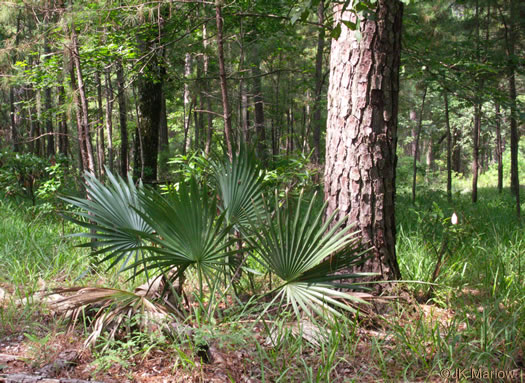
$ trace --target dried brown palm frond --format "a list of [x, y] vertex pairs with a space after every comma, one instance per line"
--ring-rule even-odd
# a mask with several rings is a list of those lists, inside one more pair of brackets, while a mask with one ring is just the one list
[[109, 339], [114, 338], [118, 330], [133, 317], [140, 316], [140, 320], [136, 322], [140, 331], [158, 331], [167, 326], [171, 317], [168, 309], [150, 299], [145, 295], [118, 289], [97, 287], [79, 287], [54, 289], [54, 293], [62, 295], [72, 293], [71, 295], [52, 303], [52, 308], [66, 310], [71, 313], [74, 324], [82, 311], [91, 308], [97, 309], [92, 325], [93, 331], [84, 343], [85, 347], [93, 345], [104, 330], [109, 331]]

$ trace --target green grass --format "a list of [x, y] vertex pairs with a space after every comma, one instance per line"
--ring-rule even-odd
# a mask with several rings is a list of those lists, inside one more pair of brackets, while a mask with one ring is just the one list
[[[268, 325], [253, 328], [253, 315], [247, 314], [220, 317], [216, 324], [203, 324], [208, 339], [226, 355], [236, 355], [242, 351], [242, 371], [257, 381], [270, 382], [424, 381], [438, 378], [441, 369], [468, 368], [511, 370], [523, 368], [519, 363], [525, 344], [525, 277], [525, 228], [516, 220], [513, 201], [507, 189], [500, 196], [494, 188], [480, 188], [478, 203], [472, 204], [469, 194], [455, 193], [452, 202], [448, 202], [444, 192], [419, 188], [416, 204], [412, 204], [408, 193], [397, 196], [397, 254], [404, 280], [430, 282], [443, 240], [448, 244], [433, 296], [429, 301], [415, 302], [429, 291], [429, 284], [406, 283], [403, 288], [409, 292], [409, 303], [401, 301], [392, 304], [384, 319], [360, 324], [353, 318], [337, 322], [320, 348], [287, 330], [286, 323], [270, 316]], [[76, 281], [90, 265], [88, 250], [74, 247], [76, 240], [64, 236], [76, 230], [55, 216], [39, 214], [33, 210], [6, 202], [0, 202], [0, 286], [13, 290], [17, 300], [40, 288], [83, 283], [104, 283], [108, 286], [121, 283], [126, 279], [101, 271], [80, 281]], [[155, 345], [139, 342], [131, 348], [129, 340], [109, 341], [107, 351], [95, 351], [94, 365], [102, 374], [121, 352], [132, 354], [138, 366], [152, 347], [161, 348], [171, 355], [177, 374], [202, 375], [205, 371], [194, 358], [195, 345], [191, 342], [155, 341]], [[29, 332], [27, 326], [38, 326], [45, 332], [45, 325], [39, 325], [41, 309], [36, 303], [19, 306], [9, 304], [0, 306], [0, 335]], [[263, 342], [275, 328], [280, 333], [279, 342]], [[459, 217], [459, 224], [452, 228], [449, 218], [454, 211]], [[231, 369], [224, 373], [233, 379], [239, 371]], [[253, 331], [260, 335], [253, 340]]]

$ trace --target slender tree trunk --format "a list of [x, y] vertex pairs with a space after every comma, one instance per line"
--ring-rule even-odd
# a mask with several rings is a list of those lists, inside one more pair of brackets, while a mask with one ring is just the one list
[[71, 55], [72, 64], [76, 75], [76, 83], [73, 76], [73, 89], [78, 93], [77, 102], [77, 122], [79, 126], [79, 134], [81, 153], [83, 161], [84, 170], [92, 174], [95, 174], [95, 164], [93, 155], [93, 151], [89, 126], [88, 113], [88, 105], [85, 90], [85, 86], [81, 69], [77, 37], [74, 24], [72, 24], [71, 27], [72, 40]]
[[185, 80], [184, 87], [183, 99], [184, 113], [184, 136], [185, 138], [182, 151], [185, 155], [189, 149], [190, 151], [191, 141], [190, 129], [191, 113], [191, 107], [190, 109], [191, 99], [188, 80], [191, 74], [192, 68], [192, 58], [190, 53], [185, 53], [184, 76]]
[[416, 187], [417, 165], [417, 160], [419, 156], [419, 145], [422, 128], [423, 115], [425, 102], [427, 91], [427, 87], [426, 84], [423, 92], [421, 105], [419, 114], [418, 119], [416, 136], [415, 141], [415, 147], [414, 145], [415, 151], [413, 161], [413, 167], [412, 188], [412, 202], [415, 203], [416, 195]]
[[159, 142], [159, 149], [160, 155], [159, 171], [162, 177], [168, 172], [168, 166], [167, 162], [170, 155], [169, 148], [169, 136], [167, 116], [166, 103], [166, 96], [163, 90], [161, 101], [160, 123]]
[[103, 121], [103, 113], [102, 90], [102, 86], [101, 81], [100, 74], [97, 70], [95, 73], [95, 81], [97, 88], [97, 96], [98, 108], [97, 112], [98, 118], [96, 130], [96, 142], [98, 166], [98, 171], [99, 177], [103, 177], [104, 173], [105, 153]]
[[267, 159], [266, 134], [266, 130], [264, 116], [264, 106], [262, 92], [260, 64], [260, 60], [256, 51], [257, 56], [253, 65], [253, 96], [254, 106], [255, 128], [257, 136], [257, 149], [258, 155], [262, 162], [266, 163]]
[[444, 96], [445, 112], [445, 119], [447, 134], [447, 177], [447, 197], [450, 202], [452, 198], [452, 137], [450, 125], [449, 110], [448, 95], [446, 90], [443, 95]]
[[[324, 191], [328, 216], [338, 209], [337, 218], [348, 216], [348, 222], [356, 223], [361, 232], [362, 244], [370, 250], [371, 258], [361, 265], [360, 270], [378, 272], [381, 279], [398, 279], [400, 275], [395, 249], [395, 219], [394, 208], [399, 74], [401, 43], [402, 3], [396, 0], [377, 0], [375, 17], [360, 21], [361, 38], [343, 24], [339, 38], [332, 41], [330, 65], [330, 85], [328, 93], [328, 114], [326, 148], [326, 158]], [[336, 23], [342, 20], [355, 20], [354, 14], [348, 12], [342, 13], [343, 4], [334, 4], [334, 18]]]
[[232, 143], [232, 135], [231, 118], [228, 95], [227, 81], [225, 65], [223, 42], [223, 29], [222, 6], [222, 0], [215, 0], [216, 21], [217, 29], [217, 44], [219, 67], [219, 71], [221, 90], [223, 108], [224, 128], [224, 132], [228, 156], [232, 158], [233, 154]]
[[111, 73], [109, 67], [105, 71], [105, 94], [106, 98], [105, 119], [106, 124], [105, 124], [108, 141], [108, 166], [110, 171], [113, 172], [114, 170], [114, 164], [113, 141], [113, 123], [112, 119], [113, 111], [113, 104], [114, 100], [113, 95], [113, 91], [111, 79]]
[[127, 111], [125, 89], [124, 74], [121, 59], [117, 59], [116, 64], [117, 80], [119, 111], [119, 118], [121, 142], [120, 151], [120, 170], [122, 177], [126, 177], [129, 168], [128, 145], [127, 116]]
[[[279, 70], [277, 74], [277, 79], [275, 89], [275, 104], [276, 126], [272, 126], [272, 152], [273, 156], [277, 156], [280, 151], [280, 133], [279, 131], [282, 127], [282, 120], [280, 104], [280, 85], [281, 73]], [[279, 56], [278, 65], [278, 69], [280, 69], [282, 61], [282, 54], [280, 51]]]
[[203, 95], [206, 100], [207, 109], [209, 113], [206, 113], [207, 117], [206, 142], [205, 143], [205, 154], [208, 155], [210, 151], [212, 142], [213, 127], [213, 123], [212, 106], [211, 99], [209, 94], [210, 88], [208, 76], [209, 58], [207, 52], [208, 42], [207, 27], [205, 22], [202, 28], [202, 35], [203, 49], [205, 53], [203, 55], [203, 69], [205, 80], [203, 85], [204, 89], [204, 95]]
[[472, 173], [472, 202], [477, 202], [477, 188], [479, 168], [479, 142], [481, 123], [481, 104], [476, 103], [474, 107], [474, 113], [473, 136], [473, 150]]
[[496, 157], [498, 173], [498, 192], [502, 194], [503, 184], [503, 149], [501, 131], [501, 119], [500, 106], [497, 102], [495, 106], [496, 112]]
[[58, 88], [59, 102], [61, 110], [58, 116], [59, 120], [59, 135], [58, 139], [59, 145], [59, 151], [62, 155], [67, 156], [68, 150], [68, 130], [67, 121], [68, 119], [66, 113], [63, 109], [65, 106], [66, 98], [64, 86], [60, 85]]
[[10, 113], [11, 135], [11, 139], [14, 153], [20, 151], [19, 138], [17, 124], [15, 104], [16, 100], [15, 99], [15, 93], [14, 88], [12, 85], [9, 89], [10, 109]]
[[517, 9], [518, 1], [514, 0], [510, 0], [510, 13], [508, 23], [504, 22], [505, 30], [505, 37], [507, 56], [508, 85], [510, 102], [510, 140], [511, 162], [510, 175], [511, 193], [516, 197], [516, 212], [519, 220], [521, 214], [520, 199], [520, 193], [518, 163], [518, 156], [519, 136], [517, 126], [517, 98], [515, 68], [517, 59], [515, 53], [515, 49], [517, 37], [517, 21], [518, 13]]
[[[47, 141], [46, 153], [48, 157], [54, 156], [55, 152], [54, 134], [52, 120], [52, 103], [51, 86], [46, 86], [44, 90], [44, 100], [45, 114], [45, 122], [47, 137], [46, 143]], [[47, 62], [50, 52], [49, 45], [47, 35], [44, 35], [44, 52]]]
[[[325, 41], [325, 30], [324, 26], [319, 27], [316, 56], [315, 77], [315, 92], [314, 97], [313, 120], [314, 127], [313, 132], [313, 143], [314, 148], [313, 159], [314, 163], [319, 164], [321, 160], [320, 140], [321, 134], [321, 127], [322, 123], [321, 118], [321, 97], [324, 77], [322, 72], [323, 66], [323, 57]], [[324, 24], [324, 0], [320, 0], [318, 6], [317, 12], [318, 22], [321, 26]]]
[[[17, 113], [15, 105], [16, 100], [15, 97], [15, 89], [12, 84], [9, 88], [10, 117], [10, 124], [11, 136], [13, 151], [16, 152], [20, 151], [18, 124]], [[19, 42], [20, 35], [21, 21], [22, 14], [19, 10], [16, 23], [17, 23], [15, 39], [15, 48], [14, 53], [12, 56], [12, 60], [13, 66], [16, 62], [17, 58], [16, 54]]]

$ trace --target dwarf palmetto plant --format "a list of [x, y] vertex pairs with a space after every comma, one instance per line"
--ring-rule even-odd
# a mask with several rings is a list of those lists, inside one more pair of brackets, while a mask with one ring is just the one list
[[226, 257], [237, 250], [230, 250], [233, 239], [228, 236], [231, 226], [224, 223], [225, 213], [217, 214], [217, 208], [215, 194], [210, 194], [206, 186], [199, 186], [195, 179], [191, 179], [188, 185], [182, 183], [178, 191], [163, 195], [153, 190], [146, 190], [140, 197], [145, 211], [138, 213], [155, 232], [143, 235], [152, 245], [143, 247], [149, 251], [149, 255], [137, 263], [145, 269], [156, 269], [162, 272], [171, 270], [176, 266], [180, 274], [189, 267], [193, 267], [197, 272], [199, 283], [200, 293], [203, 294], [203, 282], [207, 281], [208, 287], [213, 285], [214, 274], [224, 269]]
[[302, 192], [295, 206], [288, 197], [283, 205], [275, 194], [275, 207], [273, 215], [266, 202], [264, 215], [258, 218], [259, 223], [246, 240], [257, 250], [253, 254], [259, 262], [283, 281], [273, 292], [277, 293], [274, 300], [279, 298], [292, 306], [295, 313], [299, 318], [301, 310], [307, 314], [315, 313], [324, 318], [328, 318], [330, 314], [341, 315], [337, 308], [353, 312], [356, 310], [349, 304], [341, 301], [365, 303], [362, 297], [367, 294], [356, 295], [348, 292], [338, 291], [340, 287], [364, 290], [362, 286], [343, 282], [348, 279], [376, 275], [371, 273], [349, 273], [350, 269], [362, 262], [363, 252], [357, 251], [358, 233], [351, 224], [344, 227], [345, 219], [334, 221], [335, 212], [323, 222], [326, 203], [321, 209], [315, 208], [316, 196], [312, 198], [305, 211], [303, 207], [304, 200]]
[[[149, 188], [135, 188], [130, 178], [126, 182], [108, 172], [110, 184], [106, 187], [92, 176], [86, 175], [89, 199], [70, 198], [65, 199], [83, 210], [77, 214], [87, 221], [75, 220], [87, 229], [94, 229], [95, 233], [79, 235], [88, 238], [95, 238], [98, 245], [103, 247], [96, 253], [109, 253], [104, 259], [111, 259], [114, 266], [119, 260], [128, 261], [132, 252], [144, 254], [124, 269], [133, 269], [133, 276], [148, 269], [179, 278], [179, 287], [187, 270], [195, 269], [199, 284], [199, 302], [202, 306], [206, 300], [205, 294], [209, 295], [209, 315], [214, 304], [215, 295], [229, 264], [230, 256], [240, 251], [234, 244], [241, 240], [249, 244], [243, 250], [261, 264], [263, 268], [280, 278], [281, 284], [271, 292], [275, 296], [267, 308], [278, 302], [292, 308], [299, 318], [302, 311], [313, 317], [318, 315], [327, 319], [333, 314], [339, 315], [342, 310], [353, 311], [352, 302], [365, 302], [361, 299], [365, 294], [356, 295], [338, 290], [342, 288], [360, 289], [359, 285], [344, 282], [349, 279], [370, 275], [366, 273], [351, 274], [348, 270], [362, 261], [362, 252], [358, 250], [356, 233], [352, 226], [344, 226], [344, 220], [334, 222], [334, 214], [323, 221], [326, 204], [319, 208], [314, 198], [306, 205], [302, 193], [298, 201], [289, 196], [283, 201], [275, 194], [275, 205], [270, 206], [263, 198], [262, 176], [252, 158], [242, 153], [231, 160], [215, 166], [218, 191], [208, 189], [193, 178], [165, 196]], [[239, 238], [231, 235], [233, 226], [242, 234]], [[221, 209], [216, 208], [218, 196], [221, 202]], [[238, 282], [232, 279], [230, 285]], [[108, 299], [116, 295], [109, 294]]]
[[234, 154], [232, 158], [214, 162], [212, 165], [217, 186], [217, 190], [220, 200], [220, 209], [225, 213], [225, 217], [227, 222], [235, 225], [236, 229], [240, 230], [243, 226], [245, 227], [256, 221], [258, 215], [263, 214], [264, 210], [262, 197], [264, 190], [264, 173], [258, 166], [253, 153], [250, 153], [246, 146], [242, 146], [239, 154]]
[[66, 216], [71, 221], [83, 227], [90, 229], [89, 233], [79, 233], [72, 235], [93, 240], [80, 246], [86, 247], [91, 246], [99, 248], [93, 254], [106, 254], [100, 262], [111, 260], [108, 269], [122, 262], [120, 271], [126, 268], [132, 259], [137, 263], [144, 255], [142, 250], [143, 240], [141, 233], [148, 234], [154, 232], [149, 224], [141, 217], [140, 213], [143, 209], [139, 196], [143, 188], [141, 183], [137, 188], [128, 174], [127, 181], [114, 175], [106, 168], [109, 182], [107, 186], [96, 179], [94, 175], [88, 173], [84, 176], [88, 198], [66, 197], [61, 198], [81, 210], [74, 213], [78, 218]]

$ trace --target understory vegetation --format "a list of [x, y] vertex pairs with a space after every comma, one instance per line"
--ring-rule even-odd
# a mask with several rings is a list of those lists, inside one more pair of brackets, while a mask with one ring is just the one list
[[[323, 277], [338, 270], [322, 261], [337, 248], [337, 241], [349, 242], [354, 237], [330, 236], [324, 242], [314, 235], [304, 242], [286, 242], [286, 235], [309, 234], [305, 227], [318, 228], [321, 237], [327, 226], [319, 225], [323, 204], [312, 197], [316, 187], [309, 182], [310, 170], [292, 158], [265, 174], [245, 160], [243, 172], [235, 172], [236, 160], [208, 162], [196, 155], [174, 161], [174, 183], [151, 192], [114, 177], [104, 186], [93, 178], [86, 178], [92, 199], [52, 196], [33, 207], [30, 197], [4, 196], [0, 203], [0, 284], [4, 297], [0, 306], [0, 338], [6, 344], [16, 343], [35, 372], [52, 362], [66, 349], [84, 349], [74, 369], [74, 376], [109, 381], [146, 381], [162, 376], [172, 376], [175, 381], [242, 381], [243, 377], [264, 382], [441, 381], [443, 371], [471, 368], [487, 371], [504, 370], [519, 374], [523, 367], [525, 308], [524, 258], [525, 248], [524, 229], [513, 213], [513, 200], [507, 188], [499, 194], [488, 171], [475, 206], [458, 186], [450, 202], [443, 191], [421, 185], [415, 205], [401, 183], [397, 199], [397, 254], [404, 282], [397, 283], [391, 297], [362, 303], [350, 302], [352, 295], [333, 289], [334, 302], [319, 299], [308, 289], [321, 281], [323, 290], [341, 287], [338, 280]], [[94, 207], [106, 190], [137, 203], [120, 211], [121, 227], [108, 225]], [[280, 259], [292, 249], [300, 257], [301, 245], [330, 244], [299, 271]], [[238, 201], [231, 185], [245, 186], [250, 179], [254, 186], [242, 207], [226, 209], [223, 204]], [[72, 304], [71, 308], [80, 308], [75, 321], [60, 314], [55, 302]], [[68, 298], [50, 302], [41, 292], [59, 292]], [[81, 232], [88, 237], [88, 248], [75, 246], [82, 242], [70, 235]], [[98, 224], [98, 235], [79, 214], [91, 210], [85, 217]], [[151, 286], [161, 270], [165, 289]], [[60, 204], [61, 216], [50, 210], [45, 203]], [[188, 248], [179, 248], [173, 238], [185, 237]], [[264, 188], [271, 192], [257, 202], [254, 196]], [[126, 218], [138, 226], [123, 229]], [[154, 320], [165, 313], [170, 323]], [[70, 219], [84, 224], [88, 229], [83, 230]], [[209, 236], [196, 237], [194, 229]], [[90, 246], [97, 246], [98, 254], [93, 255]], [[352, 282], [358, 283], [363, 276], [354, 276]], [[119, 243], [126, 249], [114, 252]], [[141, 295], [139, 286], [150, 290]], [[131, 238], [139, 239], [135, 245], [130, 245]], [[288, 190], [285, 185], [302, 185]], [[108, 209], [119, 210], [115, 202]], [[450, 222], [454, 213], [458, 223]], [[84, 306], [86, 296], [91, 306]]]

